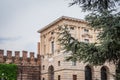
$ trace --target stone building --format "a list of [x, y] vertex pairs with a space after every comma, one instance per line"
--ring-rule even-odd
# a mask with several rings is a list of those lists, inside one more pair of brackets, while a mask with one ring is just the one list
[[63, 16], [59, 18], [38, 31], [40, 34], [40, 43], [39, 50], [41, 57], [41, 80], [114, 80], [113, 74], [115, 74], [115, 66], [110, 63], [105, 63], [104, 65], [100, 66], [93, 66], [86, 63], [85, 65], [83, 62], [78, 62], [68, 61], [70, 62], [65, 61], [65, 57], [69, 55], [70, 54], [63, 53], [62, 49], [61, 51], [61, 45], [60, 47], [58, 40], [57, 42], [58, 36], [59, 35], [55, 32], [58, 32], [59, 30], [58, 26], [62, 26], [67, 25], [70, 30], [70, 32], [75, 38], [79, 40], [79, 41], [92, 43], [97, 42], [97, 37], [98, 31], [96, 31], [88, 26], [86, 21], [79, 19]]

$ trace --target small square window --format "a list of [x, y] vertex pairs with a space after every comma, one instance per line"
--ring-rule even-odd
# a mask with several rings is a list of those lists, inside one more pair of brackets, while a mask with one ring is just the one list
[[52, 31], [51, 34], [52, 36], [54, 33], [54, 31]]
[[89, 39], [84, 39], [84, 42], [89, 43]]
[[74, 30], [74, 27], [70, 27], [70, 30]]
[[84, 29], [84, 32], [89, 32], [89, 30], [88, 29]]
[[59, 31], [63, 29], [62, 28], [60, 25], [58, 28]]

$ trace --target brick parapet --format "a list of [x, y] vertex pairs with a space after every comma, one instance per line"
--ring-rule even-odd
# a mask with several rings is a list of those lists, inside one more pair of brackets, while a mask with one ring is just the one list
[[[7, 63], [8, 64], [13, 63], [18, 65], [29, 66], [36, 66], [40, 65], [40, 55], [38, 54], [36, 58], [34, 57], [35, 53], [33, 52], [28, 53], [27, 51], [22, 51], [22, 57], [20, 57], [20, 51], [15, 51], [14, 54], [15, 52], [15, 56], [12, 56], [12, 54], [13, 54], [11, 50], [7, 50], [7, 54], [5, 57], [4, 53], [5, 55], [5, 51], [1, 49], [0, 50], [0, 63]], [[28, 54], [30, 54], [30, 57], [28, 57]]]

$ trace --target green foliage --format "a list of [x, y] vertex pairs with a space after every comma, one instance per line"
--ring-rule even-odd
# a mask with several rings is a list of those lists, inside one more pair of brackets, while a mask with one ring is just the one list
[[89, 43], [79, 42], [78, 40], [71, 36], [71, 34], [70, 34], [68, 29], [66, 27], [62, 27], [61, 30], [60, 35], [63, 35], [58, 39], [60, 43], [63, 47], [63, 49], [64, 49], [66, 53], [71, 53], [71, 56], [66, 57], [66, 60], [69, 61], [69, 60], [76, 61], [76, 60], [85, 62], [89, 62], [91, 64], [98, 65], [98, 64], [100, 65], [104, 63], [105, 61], [103, 56], [105, 55], [101, 55], [102, 53], [100, 50], [100, 46], [97, 46], [96, 43], [91, 43], [87, 44]]
[[[116, 71], [116, 76], [119, 78], [120, 70], [119, 71], [120, 65], [120, 34], [120, 13], [116, 13], [114, 14], [110, 12], [112, 11], [106, 11], [100, 14], [96, 14], [92, 13], [87, 16], [86, 19], [89, 23], [88, 25], [89, 25], [96, 30], [99, 30], [100, 32], [98, 36], [99, 44], [95, 43], [89, 43], [79, 42], [78, 40], [71, 36], [68, 29], [66, 28], [67, 26], [64, 27], [60, 30], [62, 30], [60, 34], [62, 36], [59, 40], [65, 51], [71, 53], [71, 56], [67, 57], [66, 61], [67, 60], [75, 60], [82, 61], [86, 63], [86, 62], [90, 64], [97, 65], [101, 65], [105, 63], [106, 62], [112, 62], [116, 65], [116, 69], [118, 69], [117, 73]], [[118, 80], [120, 79], [115, 79]]]
[[0, 78], [4, 78], [6, 80], [17, 80], [17, 65], [13, 64], [0, 64]]
[[72, 0], [72, 3], [71, 1], [70, 6], [74, 5], [75, 4], [80, 5], [78, 6], [82, 7], [82, 10], [85, 11], [96, 11], [100, 12], [110, 9], [108, 10], [113, 9], [116, 7], [114, 6], [120, 5], [119, 1], [120, 3], [120, 0]]
[[105, 12], [101, 14], [91, 14], [85, 18], [87, 19], [85, 20], [89, 21], [89, 22], [91, 26], [92, 27], [96, 29], [102, 29], [102, 30], [99, 34], [98, 38], [100, 42], [101, 45], [98, 45], [101, 47], [99, 51], [101, 50], [103, 55], [104, 55], [106, 61], [112, 62], [111, 61], [115, 63], [118, 63], [120, 55], [120, 35], [119, 37], [120, 31], [120, 15], [119, 13], [113, 14], [110, 12]]
[[89, 22], [88, 25], [95, 29], [100, 31], [98, 35], [99, 44], [95, 43], [88, 43], [80, 42], [76, 39], [70, 35], [69, 31], [66, 27], [68, 26], [63, 27], [61, 32], [60, 35], [62, 35], [59, 40], [65, 51], [71, 53], [71, 56], [67, 57], [66, 61], [67, 60], [77, 60], [82, 61], [86, 63], [86, 62], [90, 64], [97, 65], [101, 65], [105, 63], [106, 62], [113, 62], [115, 64], [116, 68], [116, 76], [115, 74], [116, 80], [120, 80], [120, 45], [120, 13], [118, 10], [117, 12], [116, 6], [119, 6], [120, 4], [120, 0], [72, 0], [73, 2], [69, 5], [71, 6], [75, 4], [80, 5], [81, 8], [82, 6], [82, 10], [86, 11], [90, 11], [93, 13], [91, 13], [86, 16], [86, 20]]

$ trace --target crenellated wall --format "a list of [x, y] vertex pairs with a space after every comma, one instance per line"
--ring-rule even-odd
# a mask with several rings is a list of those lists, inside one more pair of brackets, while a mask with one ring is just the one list
[[[14, 54], [15, 52], [15, 56], [12, 56], [13, 52], [9, 50], [6, 51], [7, 55], [5, 57], [4, 53], [5, 55], [5, 51], [0, 49], [0, 63], [5, 63], [9, 64], [13, 63], [17, 65], [18, 65], [18, 73], [17, 80], [40, 80], [40, 75], [41, 71], [40, 67], [41, 68], [40, 58], [41, 60], [39, 53], [35, 59], [34, 54], [35, 56], [34, 52], [27, 53], [29, 52], [25, 51], [22, 51], [22, 57], [20, 57], [20, 51], [15, 51]], [[30, 54], [30, 57], [28, 57], [28, 54]]]
[[15, 56], [12, 56], [13, 53], [11, 52], [13, 51], [7, 50], [7, 54], [5, 57], [4, 53], [5, 54], [4, 52], [6, 51], [0, 49], [0, 63], [8, 63], [6, 64], [14, 63], [18, 65], [30, 66], [33, 65], [31, 66], [35, 65], [33, 66], [38, 65], [40, 65], [40, 55], [38, 54], [36, 59], [34, 56], [35, 55], [34, 52], [30, 52], [29, 55], [30, 53], [30, 57], [28, 57], [28, 52], [26, 51], [22, 51], [22, 57], [20, 57], [20, 51], [15, 51], [14, 54], [15, 52]]

